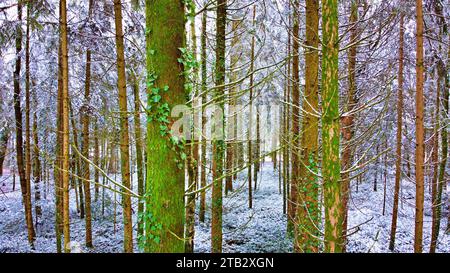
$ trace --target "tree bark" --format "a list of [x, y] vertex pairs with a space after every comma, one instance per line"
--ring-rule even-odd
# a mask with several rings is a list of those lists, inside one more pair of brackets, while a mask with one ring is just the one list
[[[319, 58], [318, 51], [314, 49], [305, 48], [305, 82], [304, 107], [305, 111], [302, 125], [303, 131], [301, 143], [302, 146], [301, 161], [299, 173], [301, 175], [300, 186], [297, 200], [301, 200], [302, 204], [297, 207], [296, 217], [295, 238], [295, 250], [298, 252], [318, 252], [320, 244], [318, 240], [320, 233], [318, 229], [320, 218], [320, 208], [318, 199], [320, 186], [316, 174], [318, 170], [318, 139], [319, 133], [318, 118], [313, 115], [318, 111], [318, 78]], [[315, 0], [306, 0], [306, 45], [311, 48], [318, 48], [319, 38], [318, 27], [319, 29], [319, 1]]]
[[[152, 215], [146, 220], [145, 227], [146, 236], [151, 235], [152, 238], [147, 237], [146, 252], [179, 253], [184, 252], [184, 242], [178, 238], [183, 238], [184, 233], [185, 211], [184, 195], [185, 191], [185, 182], [184, 163], [181, 159], [180, 154], [184, 149], [184, 145], [167, 134], [165, 130], [161, 131], [160, 125], [169, 127], [175, 120], [167, 116], [168, 123], [162, 122], [165, 116], [157, 115], [156, 111], [151, 111], [147, 119], [147, 188], [146, 211]], [[172, 0], [146, 0], [146, 17], [147, 83], [147, 93], [149, 97], [148, 103], [152, 108], [163, 107], [169, 112], [171, 107], [186, 103], [184, 88], [185, 79], [183, 75], [184, 69], [178, 60], [182, 57], [179, 48], [183, 48], [185, 44], [185, 22], [184, 5], [182, 1]], [[161, 98], [159, 102], [153, 103], [150, 99], [152, 95], [152, 90], [157, 90]], [[174, 147], [175, 143], [180, 145]]]
[[21, 62], [22, 40], [22, 28], [21, 24], [22, 18], [22, 1], [19, 1], [17, 6], [18, 14], [18, 24], [16, 30], [16, 57], [14, 75], [14, 105], [16, 128], [16, 150], [17, 156], [16, 156], [19, 175], [24, 208], [25, 212], [25, 219], [27, 228], [29, 244], [34, 247], [35, 232], [33, 222], [31, 203], [30, 181], [27, 179], [24, 161], [23, 146], [23, 132], [22, 111], [20, 101], [20, 80]]
[[342, 252], [343, 245], [344, 241], [342, 235], [343, 220], [344, 216], [341, 209], [342, 203], [341, 184], [340, 186], [341, 177], [340, 154], [339, 156], [340, 144], [339, 100], [338, 77], [338, 54], [339, 50], [338, 19], [338, 0], [324, 0], [322, 3], [322, 24], [323, 28], [322, 65], [322, 99], [323, 103], [322, 126], [322, 171], [324, 192], [325, 216], [325, 252]]
[[401, 182], [402, 172], [402, 140], [403, 118], [403, 73], [404, 51], [404, 14], [402, 11], [400, 15], [399, 40], [399, 56], [398, 79], [397, 109], [397, 122], [396, 145], [396, 171], [395, 176], [394, 199], [392, 216], [389, 249], [394, 251], [397, 225], [398, 213], [399, 195]]
[[[129, 147], [130, 149], [129, 138], [129, 128], [127, 100], [126, 75], [125, 70], [124, 41], [124, 36], [122, 26], [122, 5], [121, 0], [114, 0], [114, 9], [116, 33], [115, 35], [116, 43], [117, 64], [118, 78], [118, 99], [120, 114], [120, 146], [122, 182], [123, 186], [129, 189], [131, 185]], [[124, 229], [124, 252], [129, 253], [133, 252], [133, 229], [132, 216], [131, 197], [126, 191], [122, 197]]]
[[423, 227], [424, 193], [424, 104], [423, 91], [424, 81], [423, 34], [423, 13], [422, 0], [416, 0], [416, 78], [416, 134], [415, 168], [416, 184], [415, 222], [414, 251], [416, 253], [421, 253], [423, 248]]

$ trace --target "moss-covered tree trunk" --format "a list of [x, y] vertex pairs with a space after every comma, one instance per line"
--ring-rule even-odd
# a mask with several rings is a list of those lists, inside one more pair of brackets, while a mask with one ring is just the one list
[[62, 214], [63, 222], [64, 246], [64, 252], [70, 252], [70, 217], [69, 210], [70, 212], [69, 203], [69, 170], [70, 160], [69, 153], [70, 149], [69, 144], [70, 144], [69, 127], [69, 77], [68, 54], [68, 41], [67, 18], [66, 0], [60, 0], [60, 32], [61, 54], [61, 73], [62, 93], [61, 97], [62, 103], [62, 111], [61, 115], [62, 121], [62, 160], [61, 165], [62, 177], [61, 175], [62, 183], [62, 196], [63, 210]]
[[216, 31], [216, 53], [215, 80], [216, 88], [214, 94], [215, 107], [220, 110], [220, 117], [215, 116], [215, 128], [212, 140], [212, 156], [213, 154], [212, 165], [213, 186], [212, 191], [212, 212], [211, 235], [212, 242], [211, 247], [211, 253], [222, 253], [222, 200], [223, 176], [225, 148], [224, 133], [224, 104], [218, 98], [224, 94], [225, 74], [225, 58], [226, 30], [227, 0], [217, 0]]
[[305, 113], [303, 118], [301, 148], [302, 148], [300, 169], [299, 172], [301, 176], [300, 185], [297, 198], [301, 203], [297, 208], [296, 219], [295, 240], [296, 238], [295, 250], [299, 252], [318, 252], [319, 248], [319, 242], [320, 230], [318, 230], [320, 219], [320, 208], [318, 199], [319, 193], [319, 186], [318, 179], [316, 175], [318, 162], [318, 138], [319, 134], [318, 119], [314, 114], [318, 111], [318, 79], [319, 57], [319, 51], [311, 48], [318, 48], [319, 38], [318, 34], [319, 20], [319, 0], [306, 0], [306, 44], [309, 48], [305, 48], [305, 82], [304, 105]]
[[[129, 150], [130, 146], [129, 141], [129, 126], [127, 100], [127, 94], [124, 49], [124, 36], [122, 26], [122, 5], [121, 0], [114, 0], [114, 5], [115, 25], [116, 31], [115, 35], [117, 60], [118, 84], [118, 99], [120, 115], [120, 157], [121, 163], [122, 185], [128, 189], [130, 189], [131, 184], [130, 167], [130, 161]], [[131, 197], [127, 189], [122, 196], [123, 217], [124, 227], [124, 251], [128, 253], [133, 252], [133, 229], [132, 216]]]
[[322, 46], [322, 150], [323, 148], [322, 163], [323, 189], [325, 212], [325, 252], [342, 252], [343, 244], [342, 230], [344, 217], [342, 213], [341, 185], [340, 142], [339, 100], [338, 75], [338, 60], [339, 46], [338, 23], [338, 0], [324, 0], [322, 3], [322, 25], [323, 29]]
[[[185, 184], [184, 165], [181, 161], [180, 148], [174, 145], [180, 144], [173, 137], [167, 134], [167, 129], [174, 121], [170, 116], [170, 109], [175, 106], [186, 103], [184, 85], [183, 66], [178, 60], [182, 58], [180, 49], [185, 46], [185, 22], [184, 5], [182, 1], [172, 0], [146, 0], [146, 34], [147, 84], [148, 104], [152, 106], [148, 110], [147, 135], [147, 165], [146, 188], [145, 236], [146, 240], [145, 248], [147, 252], [179, 253], [184, 252], [184, 244], [183, 240], [185, 216], [184, 192]], [[182, 145], [181, 150], [185, 150]]]

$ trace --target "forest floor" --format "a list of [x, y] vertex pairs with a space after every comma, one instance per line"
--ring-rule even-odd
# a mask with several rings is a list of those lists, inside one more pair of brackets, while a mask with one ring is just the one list
[[[292, 252], [292, 239], [286, 236], [286, 217], [283, 213], [283, 198], [279, 191], [279, 181], [278, 172], [273, 170], [272, 163], [267, 162], [263, 165], [253, 198], [253, 209], [248, 209], [247, 170], [240, 173], [234, 184], [234, 191], [224, 198], [223, 227], [223, 252]], [[360, 184], [356, 191], [356, 185], [352, 185], [352, 193], [349, 209], [349, 223], [350, 233], [347, 250], [351, 252], [389, 252], [388, 247], [392, 209], [393, 183], [393, 173], [390, 174], [386, 186], [386, 201], [385, 214], [382, 213], [384, 192], [383, 181], [379, 182], [377, 191], [373, 190], [373, 177], [370, 173], [365, 176], [370, 178]], [[16, 190], [12, 191], [12, 179], [7, 175], [0, 178], [0, 252], [56, 252], [56, 243], [54, 227], [54, 205], [53, 188], [51, 188], [41, 202], [43, 213], [37, 226], [37, 235], [34, 250], [28, 245], [19, 183], [17, 178]], [[119, 197], [110, 192], [105, 192], [105, 209], [102, 216], [101, 191], [99, 200], [92, 203], [94, 249], [84, 248], [84, 219], [80, 219], [74, 198], [74, 189], [71, 193], [71, 229], [72, 247], [74, 251], [89, 252], [122, 252], [122, 210]], [[414, 183], [403, 179], [395, 252], [412, 252], [414, 232]], [[205, 223], [200, 223], [196, 219], [195, 252], [210, 252], [210, 208], [208, 203]], [[424, 251], [428, 251], [430, 238], [431, 222], [430, 195], [427, 188], [425, 197], [424, 232]], [[450, 252], [450, 235], [445, 234], [446, 218], [447, 213], [444, 209], [437, 252]], [[447, 200], [444, 192], [443, 200]], [[134, 202], [134, 208], [138, 205]]]

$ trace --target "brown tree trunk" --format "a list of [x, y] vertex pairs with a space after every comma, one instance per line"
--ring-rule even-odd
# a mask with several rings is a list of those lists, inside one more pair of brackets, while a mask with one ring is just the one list
[[[320, 244], [318, 239], [320, 235], [318, 228], [320, 221], [319, 190], [318, 177], [314, 174], [318, 172], [318, 144], [319, 128], [318, 119], [313, 113], [318, 112], [318, 80], [319, 58], [318, 50], [305, 48], [305, 83], [304, 106], [305, 112], [303, 120], [303, 124], [301, 164], [299, 172], [301, 176], [300, 187], [297, 200], [301, 200], [302, 204], [297, 207], [295, 233], [295, 250], [298, 252], [318, 252]], [[312, 48], [317, 48], [319, 41], [318, 31], [319, 25], [319, 1], [315, 0], [306, 0], [306, 45]]]
[[[346, 114], [341, 117], [342, 129], [342, 136], [345, 141], [342, 156], [342, 167], [344, 171], [342, 175], [342, 208], [344, 217], [343, 224], [343, 233], [342, 235], [344, 239], [343, 252], [346, 252], [346, 240], [348, 221], [348, 203], [351, 186], [350, 173], [346, 172], [345, 171], [351, 168], [353, 159], [353, 148], [350, 143], [353, 137], [355, 128], [354, 127], [354, 122], [355, 116], [352, 112], [355, 107], [357, 102], [356, 93], [357, 89], [356, 80], [356, 67], [357, 45], [353, 44], [348, 51], [348, 98], [347, 107], [345, 111], [350, 114]], [[359, 0], [353, 0], [351, 4], [350, 25], [351, 23], [350, 36], [350, 43], [354, 43], [357, 41], [358, 37], [357, 20], [358, 22], [358, 12]]]
[[395, 175], [394, 198], [391, 226], [389, 249], [394, 251], [397, 224], [398, 212], [399, 195], [401, 182], [402, 172], [402, 142], [403, 112], [403, 73], [404, 39], [404, 14], [402, 11], [400, 15], [399, 40], [399, 56], [398, 79], [397, 109], [397, 122], [396, 145], [396, 171]]
[[29, 244], [34, 248], [33, 244], [35, 237], [35, 232], [33, 222], [31, 203], [30, 181], [27, 179], [24, 161], [23, 146], [23, 134], [22, 111], [20, 103], [20, 78], [21, 62], [22, 40], [22, 29], [21, 25], [22, 17], [22, 1], [19, 1], [17, 6], [18, 14], [18, 23], [16, 31], [16, 57], [14, 75], [14, 105], [16, 128], [16, 142], [17, 164], [20, 180], [21, 189], [25, 213], [25, 217], [28, 234], [28, 238]]
[[[89, 48], [86, 53], [85, 74], [85, 82], [84, 103], [81, 110], [82, 128], [82, 137], [81, 152], [85, 158], [90, 159], [89, 146], [90, 138], [89, 134], [90, 118], [90, 96], [91, 74], [91, 51]], [[85, 200], [85, 243], [86, 247], [93, 248], [92, 235], [92, 221], [91, 206], [90, 173], [90, 166], [88, 162], [84, 160], [80, 160], [84, 188]], [[88, 20], [90, 21], [91, 16], [92, 12], [93, 0], [89, 0], [89, 9], [88, 13], [89, 15]]]
[[[225, 143], [224, 139], [218, 139], [213, 136], [212, 149], [213, 158], [212, 163], [213, 181], [212, 200], [211, 240], [212, 238], [211, 251], [213, 253], [222, 253], [222, 215], [223, 211], [222, 202], [222, 194], [223, 182], [222, 180], [225, 150]], [[214, 93], [214, 100], [218, 102], [218, 97], [223, 95], [224, 91], [225, 75], [225, 58], [226, 34], [227, 0], [217, 0], [217, 6], [216, 29], [216, 50], [215, 83], [217, 87]], [[222, 115], [222, 119], [219, 126], [216, 125], [215, 131], [220, 130], [219, 135], [224, 136], [223, 120], [224, 108], [223, 102], [217, 104]]]
[[[253, 91], [254, 79], [253, 74], [254, 68], [255, 42], [255, 38], [256, 37], [252, 36], [251, 48], [250, 79], [249, 102], [249, 108], [248, 131], [248, 187], [248, 202], [249, 208], [253, 208], [253, 201], [252, 180], [252, 160], [253, 156], [252, 149], [252, 128], [253, 106]], [[256, 9], [256, 5], [253, 8], [253, 25], [255, 25]]]
[[61, 0], [60, 3], [60, 32], [61, 54], [62, 93], [62, 137], [62, 164], [61, 162], [62, 180], [63, 219], [64, 249], [66, 253], [70, 252], [70, 217], [69, 213], [70, 209], [69, 206], [69, 160], [70, 162], [69, 153], [69, 103], [69, 77], [68, 54], [68, 42], [67, 19], [66, 0]]
[[[122, 5], [121, 0], [114, 0], [114, 9], [116, 33], [115, 37], [116, 41], [117, 66], [118, 76], [118, 85], [120, 117], [121, 136], [120, 145], [121, 161], [122, 183], [126, 188], [130, 189], [131, 182], [130, 175], [129, 146], [129, 126], [127, 104], [126, 76], [125, 69], [124, 42], [124, 36], [122, 26]], [[131, 197], [127, 192], [123, 194], [122, 198], [124, 229], [124, 251], [128, 253], [133, 252], [133, 230], [131, 201]]]
[[423, 246], [423, 227], [424, 193], [424, 100], [423, 95], [424, 77], [423, 26], [423, 13], [422, 0], [416, 0], [416, 78], [416, 140], [415, 163], [416, 189], [415, 221], [414, 251], [418, 253], [422, 252]]
[[294, 12], [293, 19], [293, 64], [292, 77], [293, 81], [292, 92], [292, 136], [293, 136], [291, 145], [292, 145], [291, 153], [292, 161], [292, 166], [290, 196], [289, 202], [290, 204], [288, 211], [288, 230], [292, 232], [295, 224], [295, 218], [297, 207], [297, 192], [300, 179], [299, 167], [301, 163], [300, 158], [301, 146], [300, 139], [301, 138], [300, 131], [300, 93], [299, 54], [299, 49], [300, 45], [299, 41], [300, 37], [299, 36], [300, 4], [298, 0], [293, 1]]
[[[207, 143], [205, 138], [206, 134], [206, 130], [205, 126], [206, 124], [205, 109], [206, 109], [205, 105], [207, 98], [206, 92], [207, 88], [207, 62], [206, 47], [207, 25], [207, 10], [205, 9], [202, 15], [202, 22], [201, 45], [201, 73], [202, 81], [201, 85], [202, 99], [202, 137], [201, 160], [201, 166], [200, 187], [203, 188], [206, 186], [206, 155]], [[200, 222], [205, 222], [206, 196], [206, 190], [202, 190], [200, 193], [200, 197], [199, 218]]]

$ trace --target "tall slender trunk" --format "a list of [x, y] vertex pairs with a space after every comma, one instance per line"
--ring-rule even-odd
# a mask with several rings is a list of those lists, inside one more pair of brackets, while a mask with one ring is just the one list
[[1, 130], [0, 133], [0, 177], [3, 176], [3, 169], [4, 161], [6, 157], [8, 143], [9, 137], [9, 128], [6, 128]]
[[62, 94], [61, 98], [62, 100], [62, 157], [61, 167], [62, 171], [62, 181], [63, 217], [64, 250], [66, 253], [70, 251], [70, 219], [69, 210], [70, 212], [69, 203], [69, 166], [70, 162], [69, 153], [69, 104], [69, 78], [68, 55], [68, 42], [67, 19], [66, 0], [60, 0], [60, 30], [61, 58]]
[[[192, 120], [191, 135], [191, 139], [187, 140], [186, 147], [188, 155], [187, 161], [188, 175], [188, 193], [197, 190], [198, 170], [198, 136], [200, 136], [199, 130], [198, 113], [198, 101], [196, 97], [196, 88], [198, 69], [194, 67], [191, 72], [193, 74], [190, 80], [193, 86], [190, 96], [192, 102], [190, 106], [192, 110], [191, 113]], [[189, 194], [186, 199], [186, 214], [185, 253], [194, 253], [195, 220], [195, 216], [196, 194]], [[195, 17], [192, 18], [190, 23], [191, 45], [191, 50], [194, 60], [197, 61], [197, 48], [195, 24]], [[193, 8], [195, 11], [195, 3]]]
[[[342, 156], [342, 169], [347, 170], [352, 166], [354, 146], [353, 148], [350, 143], [353, 137], [355, 128], [354, 127], [354, 122], [355, 116], [353, 112], [357, 102], [356, 93], [357, 89], [356, 80], [356, 68], [357, 46], [355, 43], [350, 47], [348, 54], [348, 99], [345, 111], [349, 114], [346, 114], [341, 117], [342, 134], [345, 141]], [[344, 172], [342, 175], [342, 208], [344, 217], [343, 224], [343, 233], [342, 235], [344, 239], [343, 252], [346, 250], [346, 240], [348, 221], [348, 203], [351, 187], [350, 173]], [[351, 9], [350, 22], [351, 26], [350, 43], [354, 43], [358, 40], [358, 32], [357, 25], [359, 0], [353, 0], [351, 4]]]
[[26, 30], [25, 53], [25, 172], [27, 184], [27, 191], [30, 196], [30, 209], [31, 207], [31, 175], [32, 171], [31, 148], [31, 120], [30, 115], [31, 107], [30, 88], [31, 90], [30, 67], [30, 7], [31, 3], [26, 3], [27, 11]]
[[[117, 60], [118, 82], [118, 99], [120, 114], [120, 146], [122, 182], [123, 186], [129, 189], [131, 185], [130, 168], [129, 147], [130, 149], [129, 138], [129, 128], [127, 100], [126, 75], [125, 70], [124, 41], [124, 36], [122, 26], [122, 5], [121, 0], [114, 0], [114, 9], [116, 33], [115, 35]], [[124, 229], [124, 251], [128, 253], [133, 252], [133, 229], [132, 216], [131, 197], [126, 191], [122, 197]]]
[[[89, 134], [90, 118], [90, 97], [91, 75], [91, 51], [89, 48], [86, 53], [85, 74], [85, 82], [84, 99], [84, 103], [81, 110], [82, 131], [82, 135], [81, 152], [85, 158], [89, 158], [89, 144], [90, 138]], [[92, 219], [91, 206], [90, 173], [90, 166], [88, 162], [84, 160], [80, 160], [81, 168], [81, 172], [83, 179], [84, 190], [85, 198], [85, 245], [91, 248], [93, 247], [92, 238]], [[88, 20], [92, 19], [91, 18], [93, 5], [93, 0], [89, 0], [88, 15]]]
[[[135, 138], [136, 160], [137, 169], [138, 189], [138, 194], [143, 197], [144, 193], [144, 182], [143, 149], [141, 127], [141, 114], [139, 82], [134, 74], [132, 75], [133, 83], [134, 107], [134, 126]], [[142, 215], [144, 212], [144, 200], [138, 200], [138, 215]], [[143, 236], [143, 224], [142, 220], [139, 220], [138, 225], [138, 236]], [[141, 219], [141, 217], [138, 218]]]
[[[38, 224], [39, 219], [42, 215], [42, 208], [40, 204], [41, 196], [41, 185], [40, 187], [41, 179], [41, 163], [39, 154], [40, 152], [38, 135], [37, 114], [38, 113], [34, 112], [33, 117], [33, 127], [32, 131], [33, 139], [33, 175], [35, 191], [35, 210], [36, 216], [35, 214], [36, 219], [35, 223]], [[34, 104], [36, 109], [37, 104], [36, 95], [36, 91], [33, 93], [34, 97]]]
[[57, 110], [56, 133], [56, 138], [55, 153], [56, 153], [54, 165], [54, 179], [55, 201], [55, 229], [56, 241], [57, 253], [62, 253], [62, 240], [61, 236], [62, 230], [63, 209], [62, 194], [62, 134], [63, 130], [62, 115], [63, 111], [62, 108], [63, 104], [62, 99], [62, 48], [60, 43], [58, 50], [58, 76], [57, 99]]
[[[302, 205], [297, 207], [295, 233], [295, 250], [299, 252], [318, 252], [320, 246], [318, 239], [320, 235], [320, 230], [318, 230], [320, 218], [319, 195], [319, 188], [318, 179], [316, 175], [318, 168], [318, 138], [319, 134], [318, 119], [313, 113], [318, 112], [318, 77], [319, 59], [318, 50], [305, 48], [305, 85], [304, 104], [305, 112], [303, 120], [303, 131], [301, 143], [302, 147], [301, 161], [299, 173], [301, 175], [300, 186], [297, 200], [301, 200]], [[319, 1], [315, 0], [306, 0], [306, 45], [311, 48], [317, 48], [319, 40], [318, 32], [319, 22]]]
[[[201, 87], [202, 97], [201, 95], [202, 105], [202, 139], [201, 146], [202, 144], [201, 153], [201, 168], [200, 187], [203, 188], [206, 186], [206, 154], [207, 144], [205, 136], [206, 136], [206, 127], [205, 129], [206, 122], [205, 111], [206, 107], [205, 106], [207, 98], [207, 62], [206, 47], [207, 25], [207, 10], [205, 9], [202, 14], [202, 21], [201, 44], [201, 79], [202, 77]], [[200, 194], [200, 198], [199, 217], [200, 222], [204, 222], [205, 218], [206, 200], [206, 190], [202, 190]]]
[[[250, 79], [249, 102], [249, 110], [248, 127], [248, 131], [247, 135], [248, 139], [248, 204], [249, 208], [253, 208], [253, 200], [252, 179], [252, 160], [253, 156], [252, 149], [252, 129], [253, 107], [253, 96], [254, 74], [253, 76], [254, 68], [255, 42], [255, 38], [256, 37], [252, 36], [251, 46], [250, 75]], [[256, 9], [256, 5], [253, 8], [253, 21], [252, 23], [255, 27]]]
[[404, 45], [404, 14], [402, 11], [400, 15], [399, 38], [399, 56], [398, 79], [397, 109], [397, 121], [396, 144], [396, 168], [395, 179], [393, 208], [391, 225], [390, 238], [389, 249], [394, 251], [397, 225], [398, 213], [399, 195], [401, 182], [402, 172], [402, 140], [403, 118], [403, 79]]
[[22, 111], [20, 101], [20, 79], [21, 63], [22, 41], [22, 28], [21, 24], [22, 20], [22, 1], [19, 1], [17, 6], [18, 16], [18, 24], [16, 30], [16, 55], [14, 75], [14, 105], [16, 129], [16, 150], [17, 156], [16, 156], [19, 175], [24, 208], [25, 212], [25, 219], [27, 228], [29, 244], [34, 247], [33, 243], [35, 238], [35, 233], [32, 214], [31, 201], [30, 182], [27, 178], [24, 162], [23, 145], [23, 132]]
[[[212, 147], [213, 145], [212, 152], [213, 157], [212, 164], [213, 179], [212, 198], [212, 212], [211, 235], [212, 242], [211, 247], [211, 253], [222, 253], [222, 193], [223, 181], [222, 181], [224, 157], [225, 153], [224, 128], [224, 106], [222, 101], [217, 105], [220, 109], [221, 115], [221, 120], [215, 119], [221, 124], [215, 124], [215, 128], [216, 136], [213, 136]], [[216, 35], [216, 52], [215, 83], [217, 87], [214, 93], [214, 99], [217, 103], [219, 96], [222, 96], [225, 91], [223, 86], [225, 82], [225, 61], [226, 31], [227, 0], [217, 0]]]
[[322, 106], [323, 110], [322, 119], [322, 171], [324, 192], [325, 216], [325, 252], [342, 252], [344, 243], [342, 235], [342, 231], [344, 216], [341, 208], [342, 204], [341, 183], [341, 169], [339, 152], [340, 148], [339, 96], [338, 81], [338, 54], [339, 50], [338, 25], [338, 0], [324, 0], [322, 3], [322, 24], [323, 28], [322, 63]]
[[416, 143], [415, 160], [416, 192], [415, 215], [415, 225], [414, 248], [414, 252], [418, 253], [422, 252], [423, 246], [423, 227], [424, 193], [424, 100], [423, 95], [424, 77], [423, 26], [423, 13], [422, 0], [416, 0], [416, 78]]
[[[441, 160], [438, 164], [436, 160], [436, 171], [439, 169], [437, 177], [433, 202], [433, 215], [432, 230], [430, 248], [430, 254], [435, 252], [440, 230], [442, 204], [442, 197], [444, 182], [445, 170], [447, 161], [448, 147], [448, 137], [447, 128], [443, 128], [441, 131], [441, 144], [442, 148], [441, 153]], [[437, 85], [436, 114], [437, 122], [435, 128], [437, 129], [435, 133], [436, 144], [438, 144], [439, 135], [439, 131], [437, 128], [441, 127], [440, 119], [445, 119], [448, 113], [448, 91], [449, 89], [447, 71], [445, 65], [442, 61], [439, 60], [437, 74]], [[440, 38], [448, 36], [448, 27], [443, 16], [443, 7], [437, 0], [435, 3], [435, 11], [440, 17], [441, 28], [439, 34]], [[435, 149], [437, 154], [439, 149], [439, 145], [436, 145]], [[442, 101], [443, 109], [439, 109]], [[450, 55], [450, 46], [448, 52]], [[441, 45], [439, 48], [442, 51]]]
[[291, 154], [292, 160], [292, 167], [290, 191], [290, 206], [288, 210], [288, 231], [294, 231], [296, 210], [298, 205], [303, 206], [304, 204], [298, 204], [297, 195], [300, 178], [299, 168], [301, 163], [300, 161], [301, 157], [300, 154], [301, 148], [300, 137], [301, 139], [300, 130], [300, 81], [299, 66], [300, 42], [299, 31], [300, 9], [300, 4], [298, 0], [293, 1], [294, 14], [293, 15], [293, 30], [292, 28], [293, 35], [292, 39], [293, 47], [293, 59], [292, 78], [293, 82], [292, 91], [292, 132]]

